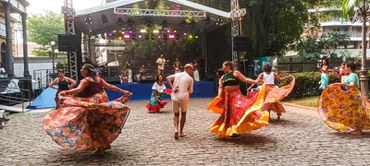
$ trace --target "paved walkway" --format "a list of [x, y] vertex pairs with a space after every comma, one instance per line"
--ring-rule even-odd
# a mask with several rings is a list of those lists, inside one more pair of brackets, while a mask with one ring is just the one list
[[370, 165], [370, 133], [359, 136], [340, 134], [326, 126], [317, 115], [316, 111], [297, 107], [286, 106], [288, 113], [284, 114], [280, 122], [273, 121], [269, 126], [245, 135], [240, 138], [226, 141], [209, 132], [209, 125], [219, 116], [204, 109], [212, 99], [194, 99], [190, 107], [186, 129], [188, 136], [179, 140], [173, 140], [172, 114], [168, 106], [160, 114], [149, 114], [145, 109], [146, 101], [131, 102], [127, 105], [131, 106], [132, 112], [121, 134], [112, 145], [112, 149], [107, 151], [102, 155], [93, 155], [86, 151], [70, 151], [59, 148], [44, 131], [42, 127], [42, 121], [47, 112], [40, 111], [21, 114], [14, 114], [10, 116], [11, 120], [7, 126], [0, 131], [0, 165]]

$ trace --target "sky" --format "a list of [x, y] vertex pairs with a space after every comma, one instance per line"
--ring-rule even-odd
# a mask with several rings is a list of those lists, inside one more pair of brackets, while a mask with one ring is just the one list
[[[27, 9], [27, 13], [31, 15], [34, 14], [41, 14], [45, 13], [45, 10], [49, 10], [57, 13], [61, 13], [61, 7], [63, 3], [64, 5], [64, 0], [27, 0], [30, 4], [29, 8], [28, 6]], [[82, 10], [88, 8], [98, 6], [101, 4], [102, 0], [73, 0], [73, 6], [76, 11]]]

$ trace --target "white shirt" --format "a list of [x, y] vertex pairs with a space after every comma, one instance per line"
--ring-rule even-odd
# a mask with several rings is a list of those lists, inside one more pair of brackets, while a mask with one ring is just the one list
[[268, 73], [267, 75], [265, 71], [263, 74], [263, 80], [265, 84], [275, 84], [275, 79], [274, 72], [271, 72], [268, 76]]
[[193, 85], [194, 81], [192, 77], [186, 72], [180, 72], [182, 73], [177, 73], [173, 75], [169, 76], [169, 77], [173, 79], [173, 86], [174, 88], [178, 87], [178, 92], [172, 92], [171, 97], [172, 100], [175, 101], [188, 100], [190, 99], [190, 95], [193, 91]]
[[166, 61], [165, 58], [158, 58], [156, 62], [156, 64], [157, 64], [159, 69], [164, 70], [165, 65]]
[[158, 92], [163, 93], [166, 88], [166, 87], [163, 83], [161, 87], [156, 81], [152, 87], [152, 90], [157, 90]]

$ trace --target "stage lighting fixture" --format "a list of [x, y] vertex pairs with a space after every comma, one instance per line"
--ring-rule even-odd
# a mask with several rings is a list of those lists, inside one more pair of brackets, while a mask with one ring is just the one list
[[196, 39], [200, 38], [198, 37], [200, 36], [195, 36]]
[[153, 30], [153, 33], [158, 34], [159, 32], [159, 30]]
[[92, 18], [91, 17], [87, 17], [83, 19], [85, 20], [85, 24], [92, 24]]
[[125, 33], [125, 31], [122, 31], [121, 34], [124, 35]]
[[143, 37], [140, 33], [138, 36], [139, 39], [142, 39]]
[[217, 19], [215, 24], [220, 26], [224, 24], [223, 19], [219, 18]]
[[169, 34], [168, 37], [168, 39], [176, 39], [176, 38], [175, 34]]
[[122, 18], [120, 17], [119, 17], [116, 23], [117, 24], [115, 25], [120, 27], [124, 25], [124, 22]]
[[193, 35], [189, 35], [189, 37], [188, 35], [189, 39], [193, 39]]
[[157, 36], [159, 40], [160, 39], [163, 37], [160, 35]]
[[106, 15], [104, 14], [101, 15], [102, 23], [107, 23], [108, 21], [108, 19]]
[[168, 24], [167, 20], [163, 20], [161, 24], [163, 28], [167, 28]]
[[124, 37], [124, 39], [131, 39], [131, 35], [130, 34], [126, 34], [122, 37]]
[[187, 32], [184, 32], [183, 35], [186, 36], [188, 35]]
[[122, 37], [118, 37], [119, 40], [122, 40]]
[[113, 35], [113, 33], [111, 32], [107, 34], [109, 35], [108, 36], [112, 37]]
[[140, 33], [146, 33], [148, 32], [144, 29], [142, 29], [141, 28]]
[[176, 33], [177, 33], [177, 29], [174, 29], [173, 32]]

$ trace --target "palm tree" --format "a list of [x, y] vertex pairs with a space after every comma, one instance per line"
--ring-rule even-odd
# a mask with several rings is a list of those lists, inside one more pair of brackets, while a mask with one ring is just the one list
[[366, 23], [368, 15], [369, 9], [368, 0], [343, 0], [342, 3], [343, 16], [346, 18], [351, 18], [352, 21], [356, 21], [360, 19], [361, 22], [362, 20], [362, 59], [361, 64], [362, 62], [361, 68], [360, 77], [361, 87], [361, 93], [367, 96], [369, 95], [368, 84], [368, 77], [366, 65], [366, 53], [367, 43], [366, 38], [367, 30]]

